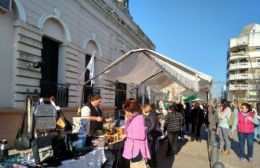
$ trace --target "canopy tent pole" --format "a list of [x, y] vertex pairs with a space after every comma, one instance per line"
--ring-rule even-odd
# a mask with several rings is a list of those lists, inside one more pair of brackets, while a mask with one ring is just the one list
[[132, 50], [121, 56], [121, 57], [118, 61], [113, 63], [102, 71], [91, 78], [83, 83], [81, 87], [81, 99], [79, 108], [81, 109], [81, 106], [82, 108], [84, 102], [84, 98], [85, 92], [84, 93], [85, 87], [85, 85], [91, 81], [97, 78], [101, 75], [103, 74], [110, 69], [120, 62], [126, 58], [126, 56], [134, 52], [138, 52], [140, 49], [138, 50]]
[[141, 91], [142, 95], [142, 107], [145, 103], [145, 88], [142, 84], [141, 87], [142, 93]]
[[159, 72], [155, 74], [154, 74], [143, 81], [140, 83], [142, 84], [154, 77], [164, 72], [162, 71]]
[[[188, 90], [197, 90], [197, 86], [189, 86], [193, 83], [187, 84], [187, 82], [193, 82], [191, 81], [179, 81], [179, 77], [177, 74], [177, 76], [171, 73], [169, 67], [166, 67], [166, 70], [162, 63], [166, 63], [177, 68], [177, 69], [186, 73], [192, 76], [196, 76], [197, 79], [201, 79], [206, 81], [210, 83], [211, 79], [204, 74], [175, 61], [173, 61], [156, 52], [149, 49], [135, 49], [137, 50], [132, 50], [123, 55], [109, 65], [102, 71], [91, 78], [82, 84], [82, 93], [80, 107], [82, 107], [84, 99], [84, 89], [86, 84], [102, 75], [103, 74], [109, 73], [111, 69], [119, 64], [125, 60], [131, 54], [133, 54], [141, 52], [149, 59], [153, 61], [161, 70], [160, 74], [161, 73], [165, 73], [165, 75], [173, 81], [177, 80], [175, 81], [184, 87]], [[154, 77], [159, 74], [157, 74], [155, 74], [146, 79], [142, 79], [144, 83], [145, 82], [150, 79]], [[157, 57], [160, 61], [164, 61], [161, 63], [157, 61]], [[135, 84], [143, 84], [139, 81]], [[182, 75], [184, 74], [179, 74]], [[144, 96], [143, 94], [142, 97]]]

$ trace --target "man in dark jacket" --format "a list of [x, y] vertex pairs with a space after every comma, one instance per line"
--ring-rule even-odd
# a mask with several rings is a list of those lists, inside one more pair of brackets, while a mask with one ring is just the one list
[[204, 122], [204, 114], [203, 109], [200, 108], [200, 104], [197, 102], [193, 102], [192, 105], [191, 113], [190, 117], [192, 125], [191, 140], [191, 142], [192, 140], [193, 142], [196, 137], [196, 141], [201, 141], [200, 138], [200, 133], [201, 127]]
[[148, 163], [151, 168], [153, 167], [157, 167], [157, 163], [156, 152], [155, 147], [156, 149], [156, 139], [157, 139], [159, 135], [157, 130], [156, 129], [156, 128], [158, 124], [157, 114], [156, 114], [154, 105], [144, 105], [142, 109], [142, 111], [145, 117], [145, 124], [147, 128], [147, 132], [148, 142], [150, 147], [151, 153], [151, 160], [148, 161]]
[[185, 103], [185, 111], [184, 109], [185, 117], [185, 122], [186, 132], [189, 133], [190, 129], [190, 125], [189, 127], [190, 123], [190, 112], [191, 110], [190, 103]]
[[170, 149], [168, 149], [168, 155], [173, 155], [177, 154], [177, 140], [181, 130], [183, 119], [183, 115], [181, 113], [177, 112], [176, 111], [174, 106], [170, 106], [169, 111], [168, 109], [168, 114], [166, 115], [165, 120], [164, 130], [167, 130], [167, 132], [169, 144]]

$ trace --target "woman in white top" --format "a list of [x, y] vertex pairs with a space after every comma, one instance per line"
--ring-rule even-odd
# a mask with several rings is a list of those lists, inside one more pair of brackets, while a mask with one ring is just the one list
[[[218, 115], [219, 121], [218, 126], [218, 130], [220, 145], [220, 150], [222, 154], [229, 155], [230, 153], [231, 147], [231, 143], [229, 137], [230, 130], [228, 122], [231, 116], [231, 108], [229, 106], [229, 102], [225, 99], [224, 98], [221, 102], [221, 106], [219, 110], [218, 111]], [[225, 150], [224, 148], [225, 145]]]

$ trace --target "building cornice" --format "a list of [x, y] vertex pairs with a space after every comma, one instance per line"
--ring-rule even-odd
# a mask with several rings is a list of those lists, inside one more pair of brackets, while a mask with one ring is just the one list
[[[87, 2], [89, 2], [90, 3], [98, 9], [104, 16], [120, 26], [122, 29], [140, 44], [144, 43], [150, 48], [154, 49], [155, 47], [155, 46], [152, 42], [145, 34], [140, 28], [140, 27], [133, 22], [134, 21], [130, 19], [136, 28], [136, 31], [132, 29], [129, 25], [125, 23], [113, 9], [107, 5], [106, 4], [104, 0], [99, 0], [91, 1], [93, 0]], [[92, 15], [102, 23], [104, 24], [113, 30], [116, 31], [115, 29], [111, 27], [101, 19], [92, 12], [94, 11], [89, 10], [88, 6], [85, 1], [87, 0], [77, 0], [76, 2], [82, 7], [92, 14]]]

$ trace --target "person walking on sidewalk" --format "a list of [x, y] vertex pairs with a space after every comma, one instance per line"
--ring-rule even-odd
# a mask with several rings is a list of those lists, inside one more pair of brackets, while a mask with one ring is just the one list
[[252, 110], [252, 109], [251, 105], [247, 103], [243, 103], [241, 107], [241, 111], [239, 112], [237, 117], [235, 117], [232, 129], [233, 134], [236, 129], [238, 133], [238, 136], [240, 151], [241, 158], [240, 159], [241, 162], [245, 162], [246, 161], [245, 146], [245, 141], [247, 141], [247, 155], [249, 162], [254, 161], [253, 156], [253, 145], [254, 131], [254, 127], [255, 125], [259, 125], [259, 120], [258, 122], [257, 116]]
[[[254, 140], [260, 144], [260, 125], [256, 125], [258, 126], [255, 126], [254, 136]], [[257, 103], [256, 113], [258, 120], [259, 122], [260, 120], [260, 103]]]
[[181, 130], [183, 118], [183, 115], [175, 110], [174, 106], [170, 106], [168, 112], [167, 116], [166, 114], [164, 129], [166, 131], [167, 129], [168, 140], [168, 144], [169, 144], [168, 148], [170, 147], [170, 149], [168, 149], [168, 152], [167, 154], [168, 156], [177, 154], [177, 140]]
[[150, 152], [149, 150], [147, 137], [145, 127], [145, 121], [144, 117], [141, 113], [141, 108], [137, 101], [133, 99], [130, 99], [125, 102], [124, 107], [124, 108], [126, 115], [125, 117], [126, 119], [125, 129], [126, 137], [123, 154], [123, 157], [130, 161], [130, 168], [147, 168], [147, 166], [145, 160], [150, 159]]
[[187, 103], [185, 103], [185, 108], [184, 112], [185, 120], [185, 132], [188, 133], [189, 133], [190, 129], [190, 115], [191, 107], [189, 102]]
[[142, 108], [142, 112], [144, 116], [145, 120], [146, 131], [151, 154], [151, 158], [152, 159], [148, 160], [148, 164], [150, 167], [151, 168], [156, 168], [157, 166], [156, 148], [156, 141], [158, 137], [162, 135], [162, 133], [157, 130], [158, 122], [157, 115], [155, 111], [154, 105], [145, 104]]
[[[221, 102], [221, 106], [218, 111], [218, 119], [219, 117], [218, 129], [217, 129], [219, 137], [220, 145], [220, 151], [221, 153], [226, 155], [230, 155], [231, 145], [230, 138], [229, 140], [229, 135], [230, 131], [229, 124], [228, 122], [231, 116], [231, 112], [232, 112], [230, 107], [229, 106], [229, 102], [225, 99], [224, 98]], [[224, 148], [225, 145], [225, 150]]]
[[197, 102], [192, 102], [192, 108], [190, 114], [190, 120], [192, 124], [191, 137], [190, 141], [194, 141], [196, 137], [196, 141], [201, 141], [200, 137], [201, 127], [204, 122], [204, 113], [202, 109], [200, 108], [200, 104]]
[[180, 103], [179, 103], [175, 105], [175, 108], [176, 112], [180, 113], [183, 117], [182, 116], [183, 119], [180, 133], [178, 139], [183, 139], [184, 137], [184, 130], [183, 132], [184, 128], [183, 130], [184, 124], [184, 119], [185, 115], [184, 112], [184, 108], [182, 104]]

